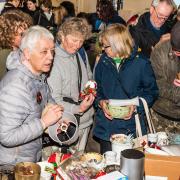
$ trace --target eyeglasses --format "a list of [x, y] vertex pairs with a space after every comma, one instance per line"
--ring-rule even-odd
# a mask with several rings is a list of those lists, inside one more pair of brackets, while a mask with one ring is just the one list
[[165, 21], [169, 18], [168, 17], [162, 16], [159, 15], [156, 9], [157, 8], [154, 8], [157, 18], [162, 21]]
[[112, 47], [109, 45], [102, 45], [102, 48], [106, 49]]

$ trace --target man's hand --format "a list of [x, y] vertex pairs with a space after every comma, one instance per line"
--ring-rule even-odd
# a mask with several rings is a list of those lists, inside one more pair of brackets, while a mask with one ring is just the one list
[[113, 119], [111, 115], [110, 114], [108, 107], [108, 102], [109, 104], [108, 100], [100, 100], [99, 104], [103, 111], [105, 115], [105, 117], [109, 119], [110, 120], [112, 120]]
[[178, 87], [180, 87], [180, 80], [176, 78], [175, 80], [174, 78], [173, 84]]
[[163, 34], [161, 37], [159, 42], [163, 42], [169, 40], [171, 37], [170, 33], [165, 33], [167, 34]]
[[82, 102], [81, 102], [80, 106], [79, 113], [83, 113], [92, 105], [95, 98], [91, 92], [88, 96], [87, 94], [86, 96]]
[[41, 120], [42, 123], [44, 127], [44, 129], [57, 122], [62, 116], [64, 109], [61, 105], [57, 105], [57, 104], [55, 105], [51, 104], [46, 107], [45, 108], [42, 113]]

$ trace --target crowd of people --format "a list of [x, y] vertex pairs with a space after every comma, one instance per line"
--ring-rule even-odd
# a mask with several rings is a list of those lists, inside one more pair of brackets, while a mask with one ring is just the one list
[[[118, 99], [125, 100], [140, 97], [144, 98], [151, 109], [153, 122], [157, 131], [164, 131], [168, 133], [180, 133], [180, 30], [179, 11], [172, 0], [153, 0], [149, 11], [143, 14], [138, 18], [137, 23], [128, 23], [115, 11], [111, 0], [97, 0], [97, 8], [95, 13], [80, 13], [76, 16], [74, 5], [68, 1], [64, 1], [57, 7], [52, 7], [52, 0], [42, 0], [38, 2], [34, 0], [7, 0], [1, 12], [0, 19], [0, 131], [0, 164], [14, 164], [24, 161], [30, 161], [35, 162], [40, 161], [42, 148], [42, 137], [46, 129], [61, 119], [65, 110], [78, 117], [79, 129], [79, 139], [72, 146], [80, 151], [86, 151], [86, 146], [91, 143], [92, 148], [99, 146], [101, 154], [111, 149], [110, 137], [114, 134], [131, 134], [136, 137], [135, 113], [139, 114], [143, 134], [148, 134], [144, 109], [140, 102], [140, 106], [129, 105], [129, 114], [123, 118], [113, 118], [108, 109], [109, 99]], [[96, 33], [96, 41], [98, 41], [98, 48], [101, 48], [94, 67], [90, 67], [91, 61], [89, 57], [87, 45], [93, 33]], [[91, 93], [80, 99], [80, 94], [87, 82], [93, 78], [97, 84], [97, 92], [96, 97]], [[97, 144], [92, 141], [92, 137], [96, 140]]]

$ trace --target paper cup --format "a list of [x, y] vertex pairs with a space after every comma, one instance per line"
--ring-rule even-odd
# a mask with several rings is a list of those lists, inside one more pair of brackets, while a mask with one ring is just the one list
[[40, 180], [50, 180], [52, 175], [53, 174], [46, 171], [45, 170], [46, 167], [48, 167], [52, 169], [54, 169], [54, 168], [53, 164], [50, 163], [46, 161], [44, 161], [36, 163], [41, 167], [41, 172], [40, 177], [41, 175]]

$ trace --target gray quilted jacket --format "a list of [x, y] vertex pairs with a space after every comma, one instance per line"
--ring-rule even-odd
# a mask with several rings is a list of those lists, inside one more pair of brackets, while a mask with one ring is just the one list
[[[18, 162], [27, 161], [35, 162], [39, 160], [41, 156], [42, 141], [41, 136], [43, 132], [42, 125], [40, 121], [41, 113], [47, 102], [54, 102], [50, 95], [48, 87], [45, 81], [45, 75], [37, 76], [33, 75], [25, 66], [19, 63], [19, 64], [15, 69], [12, 68], [4, 77], [0, 83], [0, 164], [14, 164]], [[37, 94], [41, 93], [42, 100], [37, 101]], [[18, 62], [18, 58], [14, 60]]]
[[[73, 100], [77, 102], [79, 97], [78, 83], [79, 77], [79, 72], [75, 54], [69, 54], [57, 44], [56, 45], [55, 52], [55, 56], [53, 66], [50, 75], [48, 79], [48, 83], [51, 89], [53, 98], [55, 99], [56, 103], [61, 104], [64, 106], [65, 110], [72, 113], [73, 114], [77, 114], [79, 109], [79, 105], [77, 105], [66, 102], [63, 101], [63, 97], [69, 97], [73, 99]], [[80, 66], [81, 64], [82, 75], [81, 90], [82, 90], [89, 79], [92, 79], [92, 74], [88, 61], [87, 62], [87, 68], [86, 68], [84, 63], [79, 54]], [[92, 115], [93, 117], [94, 111], [93, 107], [92, 107], [86, 111], [80, 119], [80, 124], [79, 129], [82, 129], [88, 127], [92, 124], [93, 120]]]

